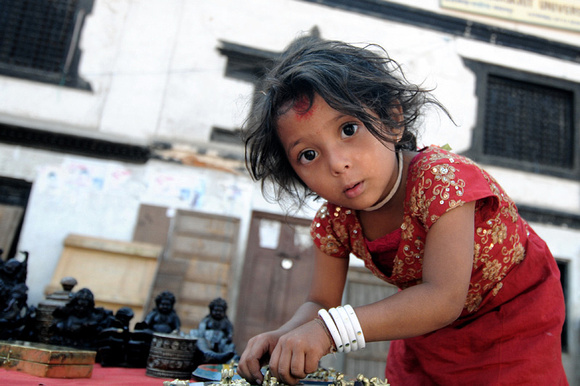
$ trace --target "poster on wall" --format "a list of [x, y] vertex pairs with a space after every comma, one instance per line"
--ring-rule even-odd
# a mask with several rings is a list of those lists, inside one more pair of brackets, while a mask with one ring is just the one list
[[580, 0], [440, 0], [441, 7], [444, 8], [468, 12], [476, 14], [500, 18], [520, 22], [546, 26], [561, 29], [576, 31], [580, 31]]

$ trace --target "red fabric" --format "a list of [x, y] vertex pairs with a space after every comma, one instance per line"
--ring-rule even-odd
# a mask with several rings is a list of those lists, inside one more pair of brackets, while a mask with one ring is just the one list
[[63, 379], [61, 378], [48, 378], [38, 377], [14, 370], [8, 370], [0, 368], [0, 385], [37, 386], [62, 386], [85, 385], [113, 385], [136, 386], [162, 386], [164, 381], [175, 380], [147, 376], [144, 368], [137, 369], [108, 367], [103, 367], [98, 364], [94, 364], [92, 378]]
[[409, 165], [406, 183], [406, 194], [400, 244], [393, 260], [391, 273], [372, 255], [355, 211], [328, 203], [322, 206], [312, 223], [311, 232], [315, 244], [324, 253], [339, 258], [347, 258], [352, 253], [364, 261], [366, 267], [378, 277], [403, 289], [420, 283], [422, 278], [422, 261], [427, 233], [432, 225], [446, 212], [467, 202], [476, 201], [474, 241], [475, 245], [472, 275], [464, 309], [459, 319], [450, 326], [423, 336], [392, 342], [387, 363], [386, 377], [391, 385], [447, 385], [546, 384], [555, 385], [567, 383], [561, 360], [560, 336], [565, 314], [565, 306], [556, 262], [545, 244], [519, 215], [515, 204], [492, 177], [471, 160], [435, 147], [430, 147], [418, 154]]
[[535, 233], [531, 232], [525, 261], [512, 271], [501, 292], [474, 315], [460, 318], [453, 325], [423, 336], [392, 342], [388, 353], [386, 377], [392, 386], [463, 385], [568, 385], [561, 361], [561, 334], [564, 315], [564, 304], [558, 268], [545, 244]]
[[402, 230], [400, 228], [378, 239], [372, 241], [365, 239], [367, 248], [373, 257], [374, 264], [383, 272], [388, 276], [390, 276], [392, 272], [394, 259], [400, 243]]

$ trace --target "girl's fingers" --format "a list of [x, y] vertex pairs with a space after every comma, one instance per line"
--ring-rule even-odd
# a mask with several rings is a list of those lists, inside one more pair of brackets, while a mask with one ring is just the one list
[[292, 341], [287, 342], [279, 342], [272, 354], [269, 365], [271, 375], [281, 382], [290, 385], [295, 385], [300, 380], [306, 377], [307, 374], [304, 371], [304, 363], [305, 353], [303, 349], [300, 345], [294, 345]]
[[267, 340], [256, 338], [254, 338], [249, 341], [247, 346], [242, 355], [238, 364], [238, 372], [240, 376], [252, 383], [262, 383], [263, 377], [261, 370], [262, 362], [263, 358], [268, 356], [269, 346]]
[[252, 359], [242, 362], [240, 362], [238, 366], [238, 374], [252, 384], [256, 383], [261, 384], [263, 380], [263, 376], [261, 372], [261, 366], [259, 360]]

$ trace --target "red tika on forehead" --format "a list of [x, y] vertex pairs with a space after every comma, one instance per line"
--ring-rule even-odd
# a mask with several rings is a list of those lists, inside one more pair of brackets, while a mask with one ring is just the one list
[[312, 116], [315, 109], [315, 104], [310, 105], [310, 99], [306, 96], [302, 96], [294, 103], [293, 108], [294, 111], [298, 120], [307, 119]]

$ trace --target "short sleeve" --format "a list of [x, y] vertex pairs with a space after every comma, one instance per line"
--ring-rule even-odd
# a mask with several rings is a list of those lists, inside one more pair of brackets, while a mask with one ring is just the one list
[[420, 161], [413, 165], [412, 176], [409, 182], [411, 186], [407, 188], [410, 195], [409, 201], [413, 215], [419, 217], [427, 230], [445, 213], [468, 202], [476, 201], [492, 197], [492, 201], [497, 204], [494, 193], [490, 187], [489, 176], [478, 166], [472, 161], [464, 157], [440, 149], [426, 152]]
[[[317, 248], [327, 255], [339, 258], [348, 258], [351, 251], [348, 232], [346, 227], [343, 221], [346, 220], [344, 213], [340, 213], [342, 208], [326, 203], [320, 207], [311, 225], [311, 234], [313, 241]], [[342, 215], [336, 216], [335, 213], [339, 213]]]

